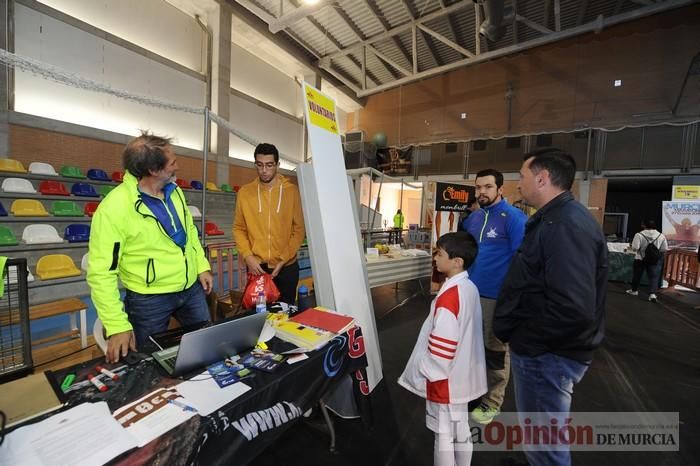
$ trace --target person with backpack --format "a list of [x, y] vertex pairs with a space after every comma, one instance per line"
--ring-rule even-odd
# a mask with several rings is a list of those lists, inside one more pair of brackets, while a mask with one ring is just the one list
[[635, 235], [629, 249], [630, 252], [634, 252], [635, 256], [633, 267], [633, 275], [631, 289], [626, 290], [626, 293], [633, 296], [637, 296], [639, 286], [643, 272], [646, 271], [649, 282], [649, 293], [648, 301], [653, 302], [657, 301], [656, 293], [658, 289], [660, 279], [660, 275], [663, 265], [663, 255], [668, 249], [667, 239], [663, 234], [656, 230], [656, 226], [654, 220], [644, 220], [642, 223], [642, 230]]

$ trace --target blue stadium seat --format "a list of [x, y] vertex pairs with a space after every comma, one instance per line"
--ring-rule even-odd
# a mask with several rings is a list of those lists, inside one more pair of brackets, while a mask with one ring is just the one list
[[89, 241], [90, 230], [90, 226], [85, 224], [71, 224], [66, 227], [64, 234], [64, 239], [72, 243], [81, 242], [85, 242]]
[[87, 177], [92, 180], [101, 181], [112, 181], [110, 177], [107, 175], [105, 171], [100, 169], [94, 168], [90, 169], [89, 169], [87, 173]]
[[76, 183], [72, 185], [71, 191], [74, 196], [92, 197], [99, 197], [99, 195], [92, 186], [86, 183]]
[[8, 216], [8, 212], [7, 211], [2, 204], [1, 202], [0, 205], [0, 216]]
[[190, 184], [191, 188], [198, 190], [203, 190], [203, 185], [200, 181], [194, 180], [192, 180]]

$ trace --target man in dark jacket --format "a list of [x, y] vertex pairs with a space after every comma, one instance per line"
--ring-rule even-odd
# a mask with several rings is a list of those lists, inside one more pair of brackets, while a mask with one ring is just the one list
[[[526, 224], [525, 236], [520, 248], [513, 259], [497, 302], [493, 325], [496, 336], [510, 346], [517, 409], [519, 413], [543, 413], [531, 423], [564, 426], [570, 409], [574, 385], [582, 379], [591, 361], [593, 349], [600, 345], [603, 335], [608, 264], [606, 242], [600, 227], [584, 206], [575, 200], [570, 190], [576, 171], [575, 161], [570, 155], [557, 149], [544, 149], [527, 155], [521, 168], [518, 188], [525, 202], [539, 209]], [[541, 438], [539, 445], [523, 445], [530, 465], [570, 465], [570, 452]]]

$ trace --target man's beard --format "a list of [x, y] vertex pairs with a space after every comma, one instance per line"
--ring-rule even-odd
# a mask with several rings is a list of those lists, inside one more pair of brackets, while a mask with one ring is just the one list
[[485, 196], [485, 201], [482, 201], [482, 197], [477, 198], [477, 202], [478, 202], [480, 207], [485, 208], [483, 207], [488, 207], [492, 205], [497, 202], [498, 197], [491, 199]]

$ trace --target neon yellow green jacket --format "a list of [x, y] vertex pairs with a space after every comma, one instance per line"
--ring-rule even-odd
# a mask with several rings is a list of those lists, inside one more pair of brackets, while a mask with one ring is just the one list
[[91, 297], [108, 336], [133, 329], [120, 298], [118, 278], [128, 290], [143, 294], [160, 294], [182, 291], [193, 285], [200, 273], [211, 269], [199, 241], [196, 229], [184, 195], [178, 187], [172, 193], [172, 200], [187, 234], [187, 241], [184, 251], [170, 239], [149, 209], [140, 200], [136, 177], [125, 171], [122, 183], [109, 193], [99, 206], [92, 220], [89, 248], [87, 281], [91, 289]]

